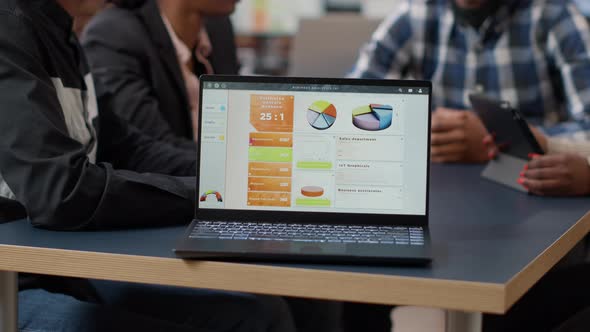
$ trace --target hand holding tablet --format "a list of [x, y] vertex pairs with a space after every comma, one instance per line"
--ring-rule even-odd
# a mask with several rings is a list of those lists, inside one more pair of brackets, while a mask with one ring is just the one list
[[587, 159], [577, 154], [568, 153], [566, 154], [556, 154], [543, 156], [535, 154], [531, 154], [531, 160], [525, 166], [520, 174], [518, 181], [525, 189], [532, 193], [543, 196], [580, 196], [590, 194], [590, 167]]
[[479, 117], [490, 134], [488, 137], [484, 138], [484, 144], [488, 145], [490, 157], [496, 157], [489, 162], [482, 174], [483, 177], [520, 191], [529, 191], [521, 184], [520, 175], [527, 164], [530, 153], [540, 155], [544, 153], [543, 149], [537, 140], [524, 119], [517, 110], [513, 109], [508, 103], [497, 100], [481, 94], [471, 94], [470, 98], [474, 111]]

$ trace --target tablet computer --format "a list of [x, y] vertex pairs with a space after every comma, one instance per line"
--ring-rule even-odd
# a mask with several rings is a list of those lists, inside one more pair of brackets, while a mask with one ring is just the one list
[[544, 154], [543, 150], [533, 134], [523, 116], [507, 102], [502, 101], [495, 99], [483, 94], [471, 94], [469, 97], [474, 111], [480, 118], [487, 129], [494, 137], [495, 142], [501, 152], [508, 155], [521, 159], [528, 160], [529, 153]]
[[481, 174], [484, 178], [509, 187], [522, 192], [527, 192], [527, 190], [517, 182], [521, 172], [528, 161], [530, 153], [543, 154], [543, 151], [523, 117], [517, 110], [511, 107], [509, 103], [495, 99], [483, 94], [471, 94], [470, 98], [474, 112], [478, 115], [487, 129], [494, 137], [495, 142], [500, 151], [496, 159], [490, 161]]

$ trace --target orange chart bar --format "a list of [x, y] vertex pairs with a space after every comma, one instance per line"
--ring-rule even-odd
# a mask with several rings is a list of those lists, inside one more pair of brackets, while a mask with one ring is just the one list
[[256, 162], [250, 162], [248, 168], [248, 176], [261, 176], [284, 177], [292, 177], [292, 164], [288, 163], [278, 163]]
[[257, 132], [251, 132], [249, 139], [249, 145], [252, 146], [278, 147], [293, 147], [293, 135], [289, 133], [279, 133]]
[[256, 177], [248, 177], [248, 191], [264, 191], [287, 192], [291, 192], [291, 178], [278, 178]]
[[289, 207], [291, 199], [291, 193], [279, 193], [257, 192], [248, 192], [248, 206], [258, 206], [281, 207]]

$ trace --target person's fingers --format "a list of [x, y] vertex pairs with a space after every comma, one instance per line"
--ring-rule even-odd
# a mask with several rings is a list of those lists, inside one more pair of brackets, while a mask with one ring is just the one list
[[564, 155], [559, 154], [557, 155], [542, 155], [544, 156], [536, 155], [532, 155], [532, 160], [528, 162], [528, 169], [543, 168], [550, 168], [562, 165], [567, 161]]
[[491, 146], [493, 147], [488, 148], [488, 158], [491, 160], [496, 159], [499, 153], [499, 151], [495, 146]]
[[431, 146], [431, 154], [433, 157], [437, 157], [450, 156], [459, 155], [459, 157], [465, 153], [466, 149], [466, 148], [465, 144], [461, 143], [451, 143], [453, 144], [449, 144], [441, 145]]
[[462, 154], [458, 154], [456, 155], [445, 155], [431, 156], [431, 161], [435, 163], [453, 163], [460, 162], [462, 159]]
[[443, 120], [437, 121], [433, 121], [432, 124], [431, 131], [434, 132], [444, 132], [453, 130], [461, 128], [463, 128], [464, 124], [463, 121], [458, 121], [445, 119]]
[[445, 163], [447, 162], [446, 158], [442, 157], [435, 156], [431, 156], [431, 162], [436, 163]]
[[543, 155], [541, 155], [537, 153], [529, 153], [528, 156], [529, 159], [533, 159], [541, 157]]
[[495, 139], [496, 135], [495, 133], [491, 133], [487, 135], [486, 135], [483, 139], [482, 143], [487, 146], [491, 145], [495, 145]]
[[539, 195], [561, 195], [564, 191], [566, 184], [559, 180], [551, 179], [540, 180], [524, 178], [524, 179], [520, 178], [519, 182], [532, 193]]
[[527, 170], [522, 172], [521, 174], [524, 178], [529, 179], [534, 179], [538, 180], [547, 179], [557, 179], [562, 178], [567, 175], [564, 171], [564, 168], [560, 167], [548, 167], [544, 168], [530, 168]]
[[497, 147], [495, 143], [495, 140], [496, 134], [493, 132], [484, 136], [482, 142], [488, 153], [488, 160], [492, 160], [497, 158], [499, 152]]
[[528, 186], [523, 183], [525, 183], [525, 179], [523, 177], [521, 172], [521, 174], [519, 178], [518, 177], [517, 183], [521, 185], [523, 187], [528, 191], [529, 191], [529, 190]]
[[431, 127], [433, 132], [442, 131], [449, 131], [454, 129], [461, 128], [465, 125], [466, 120], [466, 116], [465, 112], [456, 111], [450, 112], [440, 112], [436, 111], [432, 116], [432, 123]]
[[464, 141], [466, 137], [464, 130], [450, 130], [452, 131], [440, 132], [435, 132], [431, 133], [431, 145], [444, 145]]
[[455, 109], [444, 107], [437, 107], [435, 111], [437, 113], [440, 115], [442, 115], [462, 113], [465, 111], [463, 110]]
[[431, 145], [431, 161], [437, 163], [441, 163], [458, 162], [462, 160], [465, 153], [466, 149], [465, 145], [461, 143], [457, 144], [435, 145]]

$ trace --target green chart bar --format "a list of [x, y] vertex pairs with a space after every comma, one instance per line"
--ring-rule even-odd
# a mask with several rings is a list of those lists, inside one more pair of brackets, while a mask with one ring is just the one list
[[292, 162], [293, 156], [292, 148], [266, 147], [249, 147], [249, 161], [262, 162]]

